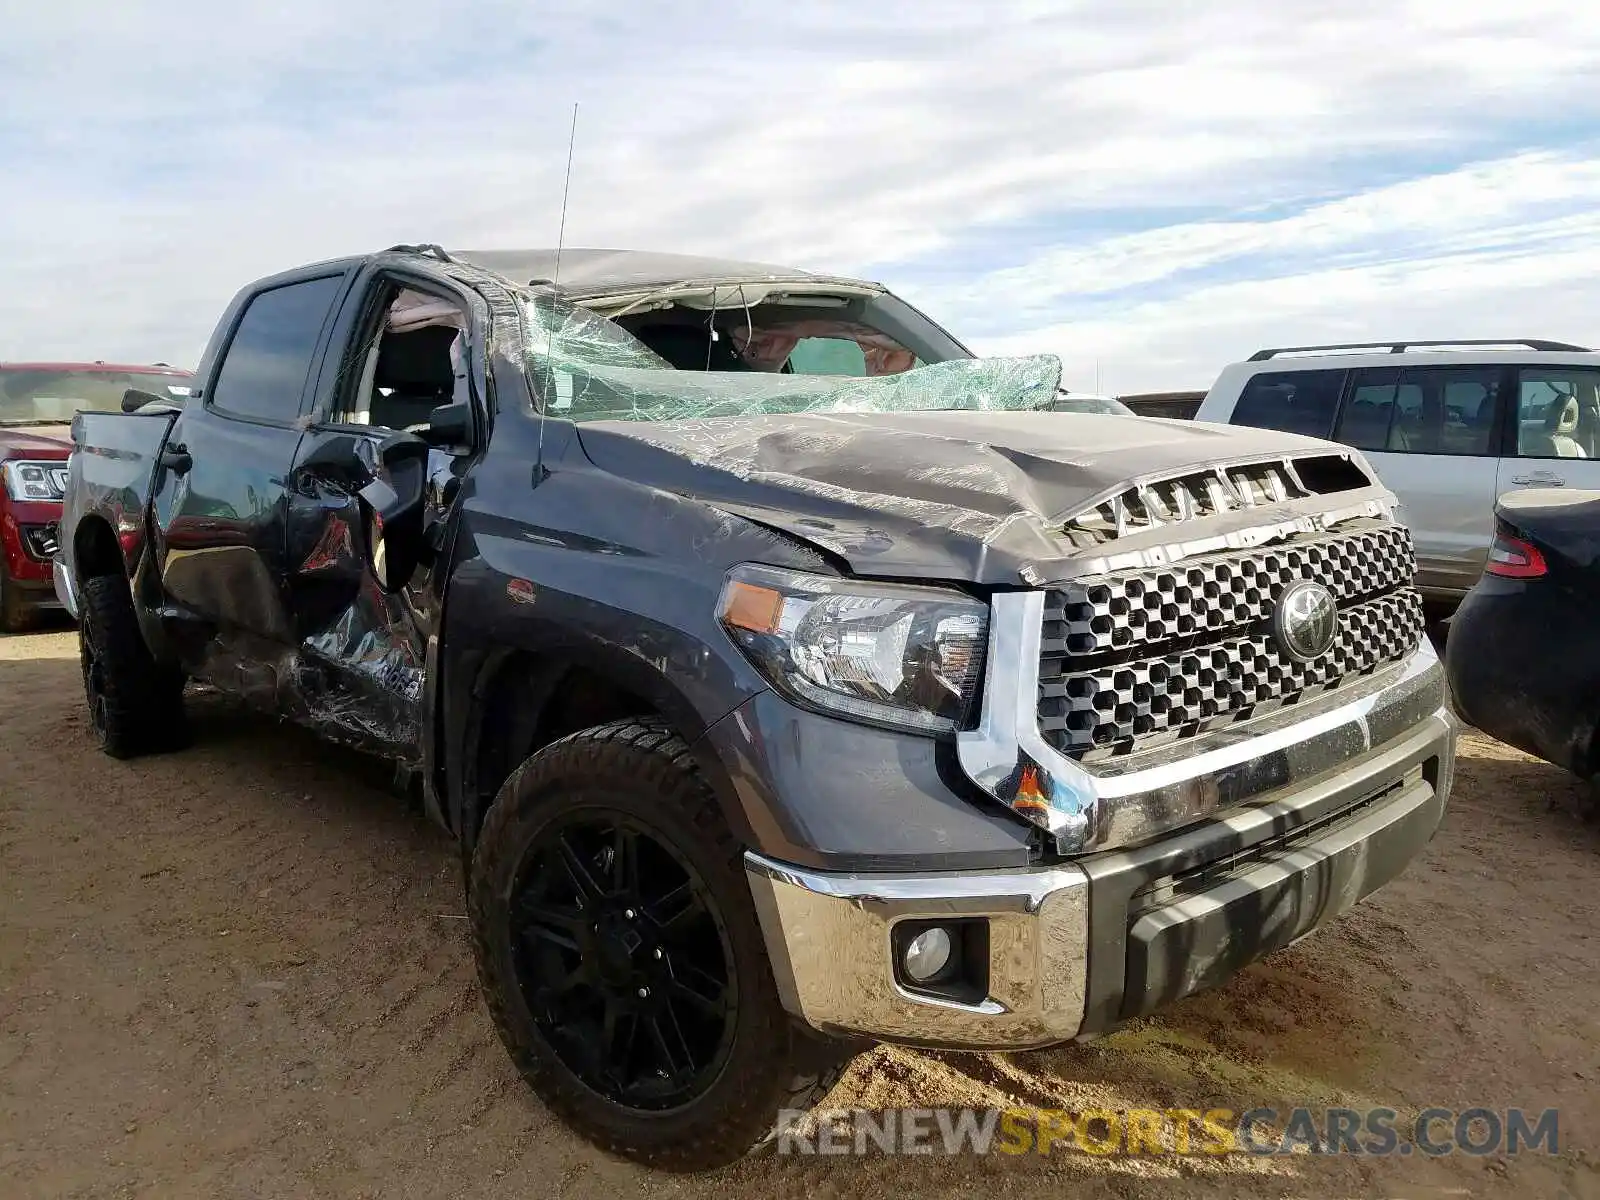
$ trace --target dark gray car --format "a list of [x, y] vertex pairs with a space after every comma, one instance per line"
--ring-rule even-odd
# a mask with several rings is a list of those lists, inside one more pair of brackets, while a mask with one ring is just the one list
[[880, 285], [755, 265], [611, 254], [454, 256], [425, 246], [313, 265], [245, 287], [219, 322], [187, 403], [77, 418], [56, 580], [80, 622], [89, 724], [108, 753], [127, 757], [181, 742], [184, 680], [194, 676], [401, 766], [461, 848], [483, 993], [510, 1054], [541, 1098], [600, 1146], [682, 1170], [726, 1163], [772, 1136], [779, 1115], [817, 1099], [864, 1040], [1003, 1050], [1092, 1036], [1223, 978], [1338, 914], [1400, 871], [1438, 826], [1451, 783], [1454, 734], [1415, 588], [1411, 541], [1361, 455], [1291, 434], [1062, 411], [1056, 359], [980, 360]]

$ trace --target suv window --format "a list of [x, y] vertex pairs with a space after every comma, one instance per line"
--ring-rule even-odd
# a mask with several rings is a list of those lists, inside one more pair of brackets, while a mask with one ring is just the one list
[[[1337, 440], [1359, 449], [1380, 451], [1406, 448], [1403, 435], [1397, 431], [1391, 432], [1394, 421], [1400, 374], [1398, 369], [1385, 368], [1355, 372], [1349, 397], [1341, 413], [1336, 434]], [[1408, 397], [1416, 407], [1420, 409], [1420, 398]]]
[[1501, 372], [1495, 367], [1451, 367], [1443, 368], [1377, 368], [1354, 372], [1350, 392], [1340, 417], [1336, 440], [1365, 451], [1484, 456], [1492, 453]]
[[1444, 373], [1443, 414], [1439, 453], [1484, 456], [1493, 452], [1499, 402], [1500, 376], [1498, 371], [1460, 371]]
[[1258, 374], [1248, 381], [1235, 407], [1231, 423], [1325, 438], [1330, 436], [1344, 377], [1343, 370], [1311, 370], [1299, 372], [1274, 372]]
[[1517, 452], [1519, 457], [1544, 458], [1600, 458], [1600, 372], [1591, 369], [1563, 367], [1521, 368], [1518, 381]]
[[343, 276], [329, 276], [280, 286], [253, 296], [229, 344], [209, 396], [211, 406], [236, 416], [287, 423], [298, 417], [304, 385], [320, 335], [342, 281]]

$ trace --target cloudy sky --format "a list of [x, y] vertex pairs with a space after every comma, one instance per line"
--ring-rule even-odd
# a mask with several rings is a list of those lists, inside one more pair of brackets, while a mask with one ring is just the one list
[[194, 362], [221, 304], [249, 278], [301, 262], [414, 240], [481, 248], [554, 243], [572, 103], [581, 105], [566, 244], [719, 253], [868, 275], [889, 282], [981, 352], [1050, 351], [1063, 356], [1068, 386], [1117, 392], [1207, 386], [1219, 367], [1264, 345], [1406, 336], [1535, 336], [1600, 341], [1600, 6], [1580, 0], [1520, 0], [1515, 4], [1229, 0], [785, 2], [781, 0], [515, 0], [287, 0], [230, 7], [198, 0], [0, 0], [0, 359], [73, 357]]

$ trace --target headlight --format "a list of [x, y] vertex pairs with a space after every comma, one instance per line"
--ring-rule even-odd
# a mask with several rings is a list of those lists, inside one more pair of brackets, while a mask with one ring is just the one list
[[32, 461], [10, 460], [0, 464], [0, 474], [4, 479], [6, 490], [11, 499], [18, 501], [58, 500], [63, 497], [67, 466], [63, 461]]
[[746, 564], [730, 572], [719, 601], [718, 617], [738, 645], [778, 690], [801, 705], [849, 718], [929, 734], [954, 731], [965, 722], [982, 674], [989, 606], [957, 592], [853, 581]]

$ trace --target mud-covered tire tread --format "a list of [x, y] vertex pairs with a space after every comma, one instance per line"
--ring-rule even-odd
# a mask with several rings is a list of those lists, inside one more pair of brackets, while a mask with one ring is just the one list
[[[553, 742], [522, 763], [508, 778], [486, 816], [473, 856], [468, 905], [480, 983], [497, 1030], [520, 1073], [540, 1098], [575, 1130], [610, 1153], [666, 1170], [701, 1171], [725, 1166], [763, 1148], [777, 1138], [780, 1110], [810, 1109], [834, 1087], [858, 1047], [816, 1038], [798, 1029], [781, 1004], [747, 889], [741, 907], [730, 905], [725, 885], [734, 880], [744, 889], [744, 847], [734, 838], [687, 744], [662, 721], [636, 718], [593, 727]], [[742, 974], [740, 1006], [755, 1004], [761, 1023], [746, 1047], [736, 1046], [726, 1071], [739, 1073], [745, 1082], [730, 1088], [726, 1074], [697, 1105], [716, 1095], [722, 1118], [669, 1139], [641, 1137], [653, 1119], [634, 1117], [619, 1108], [612, 1120], [593, 1119], [594, 1095], [530, 1045], [507, 1010], [488, 937], [485, 882], [517, 866], [499, 859], [521, 853], [522, 843], [507, 834], [525, 802], [536, 801], [540, 785], [566, 777], [596, 779], [619, 770], [635, 789], [686, 819], [726, 871], [722, 890], [708, 877], [727, 923], [749, 922], [762, 957], [757, 966], [758, 995], [747, 997]]]
[[100, 741], [102, 749], [112, 757], [123, 759], [180, 748], [187, 741], [188, 731], [183, 707], [181, 675], [160, 667], [151, 655], [139, 627], [126, 580], [116, 575], [90, 577], [82, 583], [79, 621], [91, 624], [101, 665], [106, 706], [105, 732]]

